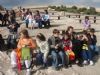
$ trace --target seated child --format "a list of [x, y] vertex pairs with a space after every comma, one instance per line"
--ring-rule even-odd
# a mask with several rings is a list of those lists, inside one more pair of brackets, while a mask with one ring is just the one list
[[[75, 55], [72, 50], [72, 42], [68, 35], [66, 35], [68, 34], [64, 35], [63, 40], [62, 38], [63, 46], [64, 50], [68, 56], [70, 61], [73, 61], [75, 59]], [[70, 63], [71, 65], [71, 62]]]
[[89, 40], [88, 35], [86, 31], [83, 32], [82, 43], [82, 48], [83, 52], [82, 50], [83, 60], [84, 60], [83, 64], [87, 65], [89, 61], [90, 66], [91, 65], [93, 65], [92, 57], [91, 52], [89, 48]]
[[11, 54], [11, 64], [12, 68], [16, 68], [17, 66], [17, 57], [16, 50], [17, 49], [13, 48]]

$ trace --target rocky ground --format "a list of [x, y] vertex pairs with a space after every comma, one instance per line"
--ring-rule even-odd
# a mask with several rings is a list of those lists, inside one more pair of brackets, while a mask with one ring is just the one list
[[[33, 75], [100, 75], [99, 67], [100, 65], [100, 60], [98, 55], [95, 59], [95, 63], [94, 66], [88, 66], [80, 67], [76, 65], [72, 65], [74, 66], [67, 69], [64, 69], [64, 68], [59, 71], [57, 71], [53, 70], [50, 66], [48, 69], [40, 70], [39, 70], [35, 67], [33, 67], [32, 71]], [[82, 30], [82, 26], [77, 19], [77, 18], [72, 17], [74, 18], [62, 17], [61, 16], [61, 20], [57, 20], [55, 19], [51, 21], [51, 24], [53, 26], [49, 29], [38, 29], [28, 30], [30, 35], [33, 36], [34, 36], [38, 33], [43, 33], [46, 37], [47, 38], [52, 35], [52, 31], [53, 29], [66, 30], [68, 26], [73, 26], [75, 29], [75, 31], [80, 31]], [[13, 72], [10, 66], [10, 59], [9, 54], [8, 56], [6, 52], [0, 52], [0, 75], [18, 75], [14, 72]], [[98, 46], [98, 50], [99, 50], [100, 44], [100, 40], [99, 42], [100, 38], [99, 39], [100, 35], [100, 27], [99, 23], [100, 25], [99, 19], [96, 24], [92, 23], [92, 27], [96, 29], [96, 33], [98, 41], [97, 46]], [[4, 29], [5, 30], [0, 32], [6, 39], [7, 36], [5, 35], [8, 35], [8, 29], [5, 27], [0, 27], [0, 29]], [[25, 27], [25, 25], [26, 24], [22, 23], [20, 28], [19, 31]], [[20, 75], [25, 75], [25, 70], [22, 70]], [[99, 16], [98, 18], [100, 18]]]

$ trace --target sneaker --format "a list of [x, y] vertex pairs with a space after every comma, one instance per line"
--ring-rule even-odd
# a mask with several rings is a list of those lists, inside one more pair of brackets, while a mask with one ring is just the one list
[[92, 65], [94, 64], [93, 61], [92, 62], [91, 60], [89, 65], [93, 66]]
[[83, 63], [85, 65], [87, 65], [87, 61], [85, 59]]

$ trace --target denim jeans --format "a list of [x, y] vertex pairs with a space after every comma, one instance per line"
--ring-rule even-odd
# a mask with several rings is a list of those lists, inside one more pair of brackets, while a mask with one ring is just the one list
[[92, 56], [94, 56], [96, 51], [96, 45], [90, 45], [90, 49], [91, 49]]
[[57, 52], [54, 50], [52, 50], [51, 53], [53, 61], [52, 62], [52, 66], [56, 68], [58, 67], [59, 62], [58, 61], [58, 57], [60, 57], [62, 62], [60, 63], [63, 65], [65, 65], [65, 58], [64, 60], [65, 56], [65, 53], [62, 51]]
[[82, 55], [83, 53], [83, 59], [86, 60], [92, 60], [92, 58], [91, 51], [89, 50], [83, 50]]
[[47, 65], [47, 58], [45, 54], [40, 52], [39, 52], [36, 57], [37, 63], [40, 64]]
[[41, 52], [36, 55], [36, 60], [38, 64], [39, 65], [43, 64], [43, 52], [42, 54]]
[[41, 28], [42, 28], [42, 21], [40, 20], [36, 20], [36, 23], [38, 23], [38, 27]]

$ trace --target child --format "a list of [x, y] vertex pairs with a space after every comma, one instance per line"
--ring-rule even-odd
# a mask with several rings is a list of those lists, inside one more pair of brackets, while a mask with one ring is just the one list
[[96, 36], [94, 33], [95, 33], [95, 29], [91, 28], [90, 30], [89, 41], [90, 41], [89, 44], [91, 46], [89, 46], [91, 50], [93, 56], [97, 53], [98, 53], [96, 50], [97, 37]]
[[17, 67], [17, 57], [16, 50], [17, 49], [13, 48], [11, 54], [11, 65], [13, 69]]
[[88, 60], [90, 65], [93, 65], [92, 56], [91, 57], [91, 52], [89, 48], [89, 42], [88, 35], [86, 31], [83, 31], [82, 44], [82, 48], [83, 52], [82, 50], [83, 58], [84, 61], [83, 64], [86, 65], [88, 64]]
[[39, 49], [38, 53], [36, 57], [38, 62], [41, 62], [39, 63], [43, 64], [43, 68], [46, 68], [47, 66], [47, 57], [49, 53], [49, 46], [44, 35], [40, 33], [36, 36], [37, 38], [36, 42], [38, 47], [39, 47]]
[[84, 22], [83, 20], [83, 25], [84, 29], [82, 30], [87, 30], [91, 27], [91, 23], [88, 16], [86, 16]]
[[29, 13], [26, 17], [26, 21], [28, 21], [29, 27], [31, 29], [33, 29], [33, 18], [34, 20], [32, 13], [30, 11]]
[[64, 50], [68, 56], [70, 61], [69, 64], [70, 62], [70, 66], [72, 66], [71, 63], [74, 59], [75, 56], [72, 50], [72, 42], [68, 35], [66, 35], [68, 34], [64, 35], [63, 40], [62, 38], [63, 46]]

